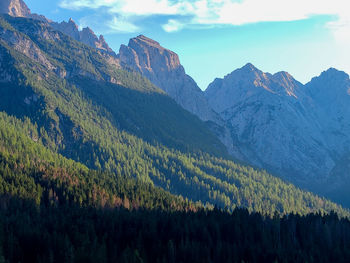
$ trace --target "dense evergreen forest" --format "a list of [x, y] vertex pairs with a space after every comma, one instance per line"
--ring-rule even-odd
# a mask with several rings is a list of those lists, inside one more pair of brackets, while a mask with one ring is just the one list
[[[290, 213], [329, 212], [333, 210], [341, 214], [348, 213], [340, 207], [322, 198], [301, 190], [266, 173], [234, 162], [228, 157], [224, 147], [203, 122], [193, 115], [184, 110], [160, 90], [138, 74], [119, 69], [107, 61], [104, 54], [86, 46], [53, 29], [43, 22], [22, 18], [15, 18], [5, 15], [0, 17], [0, 49], [2, 56], [2, 71], [9, 76], [8, 80], [0, 83], [0, 102], [2, 138], [3, 149], [14, 151], [17, 156], [23, 155], [24, 147], [29, 147], [24, 166], [36, 164], [31, 160], [35, 157], [41, 161], [49, 161], [55, 163], [56, 167], [62, 167], [61, 156], [77, 162], [92, 170], [105, 171], [119, 177], [136, 179], [164, 189], [171, 193], [193, 201], [229, 209], [231, 211], [237, 207], [246, 207], [250, 212], [254, 211], [272, 215], [277, 211], [282, 214]], [[25, 54], [18, 47], [22, 43], [29, 46], [30, 52]], [[18, 138], [21, 147], [17, 146], [13, 138]]]
[[[335, 262], [349, 262], [350, 228], [348, 219], [350, 212], [323, 198], [302, 190], [263, 171], [230, 160], [224, 147], [203, 122], [180, 107], [164, 93], [138, 74], [120, 69], [110, 64], [104, 54], [75, 41], [51, 28], [43, 22], [17, 17], [0, 16], [0, 67], [1, 71], [0, 94], [0, 262], [221, 262]], [[26, 46], [30, 52], [23, 52], [21, 46]]]
[[282, 217], [265, 218], [258, 214], [250, 214], [246, 209], [237, 209], [231, 214], [217, 210], [207, 210], [168, 212], [157, 210], [145, 210], [141, 208], [137, 210], [83, 208], [76, 206], [37, 205], [23, 200], [7, 200], [8, 207], [2, 201], [0, 217], [0, 262], [126, 262], [130, 263], [165, 262], [187, 262], [191, 263], [216, 262], [316, 262], [350, 262], [350, 223], [348, 219], [340, 219], [334, 214], [325, 216], [310, 214], [306, 216], [290, 215]]

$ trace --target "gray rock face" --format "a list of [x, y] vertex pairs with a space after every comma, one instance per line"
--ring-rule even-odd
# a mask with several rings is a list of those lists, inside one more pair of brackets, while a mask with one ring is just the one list
[[0, 5], [0, 14], [6, 14], [10, 15], [14, 17], [25, 17], [39, 20], [43, 21], [50, 22], [50, 20], [46, 19], [43, 15], [32, 14], [30, 10], [26, 4], [21, 0], [1, 0]]
[[346, 74], [333, 69], [323, 73], [305, 86], [295, 80], [292, 76], [285, 72], [280, 72], [273, 75], [259, 70], [250, 64], [246, 64], [243, 68], [236, 70], [222, 79], [216, 79], [209, 86], [205, 93], [210, 105], [227, 123], [231, 130], [231, 134], [234, 144], [239, 148], [236, 157], [260, 167], [267, 168], [302, 186], [308, 186], [326, 182], [329, 178], [338, 161], [347, 153], [350, 145], [350, 83], [349, 78]]
[[71, 37], [76, 40], [81, 42], [89, 46], [97, 49], [104, 52], [109, 55], [116, 57], [115, 53], [108, 45], [103, 36], [97, 37], [93, 31], [89, 27], [85, 28], [81, 31], [79, 31], [78, 27], [71, 18], [68, 22], [62, 21], [64, 22], [58, 23], [54, 22], [40, 15], [32, 14], [30, 10], [25, 3], [21, 0], [1, 0], [0, 5], [0, 14], [8, 14], [15, 17], [25, 17], [39, 20], [47, 22], [55, 29]]
[[166, 92], [179, 104], [184, 108], [196, 115], [204, 121], [212, 120], [213, 121], [218, 119], [218, 116], [210, 108], [205, 98], [203, 93], [192, 78], [186, 74], [184, 69], [180, 62], [177, 54], [163, 47], [157, 42], [142, 35], [130, 40], [128, 46], [122, 45], [119, 52], [119, 58], [124, 67], [130, 68], [140, 73], [147, 78], [154, 84]]
[[345, 73], [332, 68], [322, 73], [319, 77], [318, 77], [311, 80], [306, 86], [306, 92], [312, 100], [310, 102], [306, 102], [308, 106], [308, 110], [314, 112], [321, 125], [323, 134], [327, 136], [328, 146], [335, 158], [338, 158], [345, 153], [350, 152], [350, 81], [349, 76]]
[[311, 99], [304, 102], [308, 106], [308, 111], [313, 112], [315, 118], [319, 120], [320, 129], [327, 142], [327, 148], [330, 155], [336, 163], [330, 173], [326, 182], [327, 188], [319, 187], [326, 195], [343, 204], [350, 208], [350, 197], [349, 193], [350, 181], [350, 104], [350, 82], [349, 75], [332, 68], [322, 73], [319, 77], [313, 78], [305, 87], [306, 92]]
[[79, 31], [78, 27], [75, 22], [71, 19], [67, 22], [64, 21], [60, 23], [52, 22], [50, 23], [53, 28], [71, 37], [76, 40], [81, 42], [91, 47], [95, 48], [115, 57], [116, 57], [116, 55], [114, 51], [110, 48], [102, 35], [98, 38], [95, 34], [89, 27], [81, 29], [83, 31]]
[[7, 14], [8, 14], [15, 17], [27, 17], [31, 15], [30, 9], [27, 6], [22, 0], [1, 0], [0, 5], [0, 13]]

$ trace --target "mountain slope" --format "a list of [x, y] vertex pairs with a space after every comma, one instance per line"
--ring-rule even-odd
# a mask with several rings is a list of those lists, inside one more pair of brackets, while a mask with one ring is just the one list
[[333, 154], [342, 154], [349, 151], [350, 143], [350, 111], [349, 107], [350, 103], [350, 82], [349, 75], [344, 72], [339, 71], [333, 68], [332, 68], [322, 73], [319, 77], [313, 78], [305, 87], [305, 91], [312, 100], [312, 103], [309, 103], [309, 110], [315, 113], [322, 127], [322, 131], [328, 138], [329, 147]]
[[116, 59], [116, 55], [114, 51], [109, 47], [102, 35], [101, 34], [98, 38], [95, 34], [89, 27], [81, 29], [83, 31], [79, 31], [78, 27], [72, 19], [67, 22], [64, 21], [60, 23], [54, 22], [41, 15], [32, 14], [30, 10], [23, 0], [3, 0], [0, 4], [0, 14], [7, 14], [14, 17], [23, 17], [30, 18], [47, 22], [54, 28], [59, 31], [71, 37], [76, 40], [81, 42], [89, 46], [97, 49], [111, 56], [115, 63], [118, 63]]
[[220, 117], [209, 105], [205, 97], [203, 92], [192, 78], [186, 74], [177, 54], [163, 47], [157, 42], [140, 34], [138, 37], [130, 39], [128, 46], [121, 45], [118, 56], [121, 67], [137, 72], [141, 74], [148, 79], [155, 85], [164, 91], [185, 109], [199, 117], [201, 120], [206, 121], [212, 131], [226, 147], [227, 150], [230, 154], [236, 150], [229, 132], [229, 129], [224, 125], [224, 121]]
[[36, 126], [32, 124], [29, 119], [21, 121], [4, 113], [0, 113], [0, 198], [2, 207], [10, 206], [11, 200], [19, 199], [28, 202], [32, 202], [39, 206], [43, 205], [70, 206], [79, 205], [80, 207], [113, 208], [123, 207], [127, 209], [141, 208], [146, 209], [161, 209], [165, 211], [185, 210], [196, 209], [195, 205], [185, 201], [181, 198], [172, 195], [165, 191], [155, 187], [151, 184], [120, 176], [105, 172], [94, 171], [81, 164], [68, 159], [44, 147]]
[[[232, 135], [239, 148], [244, 160], [259, 166], [272, 169], [279, 174], [287, 175], [289, 179], [302, 182], [308, 180], [314, 180], [325, 175], [324, 170], [329, 171], [334, 163], [323, 146], [323, 137], [318, 130], [314, 128], [317, 124], [311, 117], [306, 114], [307, 110], [299, 100], [304, 97], [301, 84], [285, 73], [280, 73], [273, 75], [262, 72], [249, 63], [244, 67], [235, 71], [228, 75], [222, 80], [218, 79], [211, 83], [206, 91], [206, 95], [210, 104], [232, 127]], [[314, 178], [305, 178], [304, 174], [313, 174]]]
[[164, 93], [138, 74], [119, 69], [109, 63], [101, 53], [51, 28], [48, 23], [31, 19], [2, 16], [0, 20], [0, 52], [2, 61], [0, 71], [1, 80], [0, 85], [1, 96], [0, 109], [19, 119], [28, 119], [35, 128], [35, 135], [32, 139], [42, 143], [50, 150], [86, 165], [88, 168], [108, 171], [122, 177], [131, 177], [163, 188], [174, 194], [183, 196], [189, 199], [232, 209], [236, 207], [246, 207], [250, 210], [270, 214], [276, 211], [283, 213], [306, 213], [314, 211], [328, 212], [332, 210], [340, 211], [340, 207], [324, 199], [302, 191], [262, 171], [239, 165], [231, 161], [223, 159], [226, 155], [224, 147], [211, 133], [204, 123], [180, 107]]
[[121, 62], [125, 67], [129, 67], [149, 79], [155, 85], [163, 90], [173, 98], [184, 108], [198, 116], [204, 121], [213, 120], [217, 117], [208, 105], [203, 93], [191, 77], [186, 74], [184, 69], [180, 62], [177, 54], [169, 50], [164, 48], [157, 42], [142, 35], [138, 36], [138, 37], [130, 39], [128, 46], [122, 45], [120, 48], [118, 55]]
[[[210, 104], [228, 124], [231, 130], [231, 135], [238, 148], [237, 158], [269, 170], [299, 185], [326, 195], [330, 197], [335, 197], [330, 192], [336, 193], [340, 190], [339, 186], [348, 179], [344, 168], [343, 176], [339, 175], [340, 168], [338, 164], [348, 155], [350, 118], [349, 106], [349, 78], [346, 74], [333, 69], [328, 70], [304, 86], [286, 72], [280, 72], [273, 75], [261, 71], [250, 64], [248, 64], [242, 68], [234, 71], [223, 79], [216, 79], [209, 86], [205, 93]], [[343, 204], [347, 204], [344, 197], [335, 199]], [[338, 176], [333, 175], [338, 172]]]
[[75, 22], [71, 19], [67, 22], [64, 21], [60, 23], [50, 22], [50, 25], [55, 29], [71, 37], [76, 40], [81, 42], [89, 46], [97, 49], [101, 51], [105, 52], [113, 57], [117, 57], [114, 51], [110, 48], [102, 35], [101, 34], [98, 38], [95, 34], [89, 27], [83, 28], [80, 32]]
[[[150, 142], [160, 141], [169, 146], [175, 146], [182, 149], [213, 151], [219, 154], [224, 154], [224, 148], [219, 142], [198, 119], [180, 108], [167, 96], [147, 81], [136, 74], [120, 70], [109, 64], [101, 54], [51, 29], [50, 25], [37, 21], [31, 21], [19, 18], [13, 19], [8, 17], [17, 29], [7, 29], [5, 23], [1, 35], [4, 42], [4, 54], [11, 52], [10, 56], [6, 58], [8, 64], [4, 68], [5, 72], [11, 69], [21, 75], [18, 84], [22, 85], [21, 80], [26, 79], [33, 82], [32, 92], [46, 93], [40, 95], [45, 96], [50, 94], [51, 103], [56, 104], [61, 103], [60, 107], [69, 107], [63, 103], [69, 99], [76, 102], [82, 108], [86, 107], [81, 100], [85, 99], [94, 100], [94, 109], [99, 108], [99, 114], [104, 114], [107, 107], [119, 116], [109, 120], [119, 128], [137, 134]], [[30, 96], [21, 98], [11, 98], [21, 100], [26, 110], [42, 105], [37, 100], [30, 102]], [[57, 86], [56, 90], [67, 94], [56, 94], [53, 83]], [[137, 114], [142, 110], [143, 118], [138, 118]], [[186, 130], [180, 126], [194, 127]], [[16, 92], [11, 87], [7, 92]], [[74, 92], [80, 92], [81, 97], [77, 96]], [[118, 107], [123, 107], [122, 112], [118, 111]], [[24, 89], [30, 87], [17, 87], [17, 89]], [[8, 103], [9, 108], [14, 104]], [[19, 64], [20, 59], [24, 64]], [[29, 35], [23, 35], [24, 31]], [[28, 63], [32, 64], [30, 69]], [[57, 115], [55, 111], [52, 115]], [[131, 118], [132, 113], [135, 117]], [[153, 104], [157, 105], [155, 109]], [[51, 100], [55, 97], [55, 101]]]
[[30, 9], [27, 6], [22, 0], [2, 0], [0, 4], [0, 14], [8, 14], [15, 17], [27, 17], [31, 15]]
[[349, 207], [350, 205], [350, 197], [348, 191], [350, 184], [350, 180], [349, 167], [350, 163], [349, 159], [350, 153], [350, 111], [349, 107], [350, 103], [350, 82], [349, 75], [344, 72], [332, 68], [322, 73], [319, 77], [313, 78], [310, 82], [306, 84], [305, 89], [307, 93], [312, 100], [305, 101], [309, 111], [314, 113], [315, 117], [319, 120], [320, 129], [326, 139], [328, 151], [335, 164], [328, 174], [326, 185], [317, 185], [318, 191], [323, 191], [334, 200]]

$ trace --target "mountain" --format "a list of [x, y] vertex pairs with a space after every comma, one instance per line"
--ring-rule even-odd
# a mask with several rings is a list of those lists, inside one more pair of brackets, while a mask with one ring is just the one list
[[[60, 154], [93, 170], [105, 171], [126, 178], [134, 178], [161, 188], [175, 195], [180, 195], [191, 200], [227, 208], [231, 210], [237, 207], [243, 207], [266, 214], [283, 213], [306, 213], [314, 211], [328, 212], [334, 209], [342, 214], [347, 213], [338, 206], [322, 198], [301, 190], [266, 173], [231, 161], [224, 147], [209, 129], [206, 123], [182, 108], [163, 91], [135, 72], [122, 69], [110, 63], [102, 53], [52, 28], [48, 22], [4, 15], [0, 17], [0, 51], [1, 57], [0, 80], [0, 110], [20, 122], [25, 121], [31, 128], [22, 132], [35, 143], [42, 144], [47, 150]], [[32, 157], [50, 163], [50, 158], [46, 159], [33, 151]], [[12, 152], [11, 147], [5, 147], [5, 152]], [[15, 149], [23, 148], [20, 143]], [[16, 145], [17, 140], [11, 142]]]
[[202, 120], [207, 122], [211, 130], [220, 140], [226, 147], [229, 153], [235, 152], [236, 150], [230, 135], [230, 130], [226, 127], [224, 122], [218, 114], [212, 110], [205, 97], [203, 92], [192, 78], [186, 74], [184, 68], [181, 64], [177, 54], [163, 47], [157, 42], [140, 34], [138, 37], [130, 39], [128, 46], [121, 45], [118, 56], [121, 66], [128, 70], [130, 69], [141, 74], [148, 79], [155, 85], [164, 91], [185, 109], [197, 116]]
[[322, 126], [322, 131], [329, 141], [329, 148], [336, 158], [344, 154], [349, 152], [350, 142], [350, 111], [349, 107], [350, 103], [350, 82], [349, 75], [344, 72], [332, 68], [322, 73], [319, 77], [313, 78], [308, 84], [307, 82], [305, 89], [307, 93], [312, 100], [309, 104], [309, 110], [313, 112], [317, 115], [317, 118]]
[[[101, 55], [104, 56], [108, 63], [118, 68], [122, 66], [127, 70], [132, 70], [140, 73], [148, 79], [155, 85], [163, 90], [184, 108], [208, 123], [211, 130], [220, 140], [226, 146], [227, 150], [231, 153], [235, 151], [233, 143], [228, 129], [220, 117], [210, 108], [203, 93], [192, 78], [186, 74], [180, 62], [177, 54], [160, 46], [158, 42], [143, 36], [131, 39], [128, 47], [123, 44], [118, 55], [109, 47], [103, 36], [97, 37], [93, 31], [88, 27], [84, 28], [80, 31], [76, 23], [70, 18], [68, 22], [64, 21], [60, 23], [54, 22], [43, 16], [32, 14], [23, 1], [19, 2], [14, 0], [9, 2], [6, 6], [0, 13], [13, 14], [9, 11], [10, 5], [21, 5], [27, 11], [21, 15], [15, 14], [11, 15], [31, 18], [47, 22], [55, 29], [69, 36], [74, 39], [98, 50], [102, 52]], [[145, 60], [141, 59], [146, 56]]]
[[[280, 72], [273, 75], [259, 70], [249, 63], [242, 68], [234, 71], [222, 79], [216, 79], [208, 87], [205, 94], [212, 108], [220, 114], [230, 128], [232, 137], [239, 150], [238, 158], [255, 165], [269, 170], [295, 183], [300, 186], [309, 188], [330, 197], [335, 196], [330, 192], [339, 192], [339, 187], [344, 179], [333, 175], [339, 162], [348, 156], [350, 117], [349, 106], [349, 76], [332, 68], [307, 84], [303, 85], [286, 72]], [[334, 199], [340, 202], [346, 204], [344, 197]]]
[[31, 13], [31, 11], [23, 0], [2, 0], [0, 4], [0, 14], [7, 14], [14, 17], [25, 17], [43, 21], [50, 22], [47, 18], [41, 15]]
[[0, 13], [3, 13], [8, 14], [15, 17], [29, 17], [31, 14], [30, 10], [25, 3], [21, 0], [2, 0], [0, 4]]
[[177, 54], [169, 50], [164, 48], [157, 42], [140, 34], [138, 37], [130, 39], [128, 46], [121, 45], [118, 55], [121, 62], [125, 67], [130, 68], [140, 73], [151, 81], [155, 85], [163, 90], [173, 98], [180, 105], [187, 110], [198, 116], [201, 119], [205, 121], [210, 120], [214, 120], [218, 118], [208, 105], [203, 93], [192, 78], [186, 74], [184, 69], [180, 62]]
[[[263, 171], [232, 161], [222, 144], [209, 129], [210, 121], [204, 122], [183, 108], [162, 90], [126, 64], [117, 65], [112, 55], [79, 41], [55, 29], [49, 20], [5, 15], [0, 16], [0, 262], [228, 262], [349, 262], [349, 211], [326, 199], [300, 189]], [[293, 83], [284, 92], [277, 83], [268, 92], [288, 93], [290, 97], [298, 96], [298, 82]], [[270, 82], [290, 83], [291, 77], [282, 72], [269, 80], [260, 77], [265, 89]]]
[[71, 37], [76, 40], [81, 42], [91, 47], [95, 48], [112, 56], [112, 57], [116, 57], [115, 52], [110, 48], [102, 35], [101, 34], [98, 38], [95, 34], [89, 27], [84, 28], [80, 32], [75, 22], [71, 19], [67, 22], [64, 21], [60, 23], [54, 22], [41, 15], [33, 14], [31, 12], [27, 5], [21, 0], [3, 0], [0, 4], [0, 14], [6, 14], [10, 15], [14, 17], [23, 17], [30, 18], [47, 22], [54, 28], [59, 31]]
[[71, 37], [76, 40], [81, 42], [89, 46], [97, 49], [110, 55], [114, 57], [116, 57], [115, 53], [109, 46], [102, 35], [101, 34], [98, 38], [95, 34], [89, 27], [83, 28], [80, 32], [77, 25], [72, 19], [69, 19], [68, 23], [64, 21], [60, 23], [52, 22], [50, 23], [53, 28]]
[[349, 159], [350, 155], [350, 111], [349, 107], [350, 103], [350, 82], [349, 75], [344, 72], [331, 68], [319, 76], [312, 79], [305, 87], [307, 93], [312, 100], [305, 101], [309, 111], [312, 112], [319, 123], [321, 131], [327, 143], [327, 149], [335, 164], [330, 172], [326, 184], [327, 188], [322, 185], [318, 186], [321, 191], [325, 191], [327, 196], [329, 196], [340, 203], [350, 206], [350, 198], [348, 191], [350, 184], [350, 178], [349, 173], [350, 163]]

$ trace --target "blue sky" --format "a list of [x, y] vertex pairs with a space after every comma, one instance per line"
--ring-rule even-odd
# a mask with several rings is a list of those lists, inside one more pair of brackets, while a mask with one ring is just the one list
[[193, 77], [200, 87], [204, 89], [217, 77], [221, 77], [250, 62], [262, 70], [272, 73], [280, 71], [287, 71], [300, 81], [304, 83], [328, 68], [333, 67], [350, 73], [350, 11], [348, 0], [189, 0], [51, 0], [49, 7], [46, 0], [24, 0], [32, 11], [41, 14], [55, 21], [67, 20], [71, 17], [81, 27], [89, 26], [98, 34], [103, 34], [111, 47], [118, 53], [120, 44], [127, 44], [129, 39], [140, 34], [143, 34], [158, 41], [163, 46], [179, 54], [180, 60], [188, 74]]

